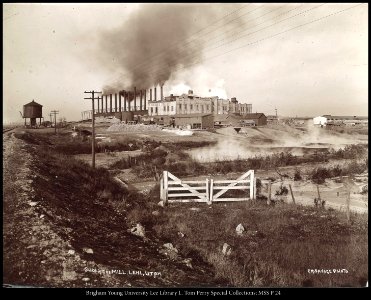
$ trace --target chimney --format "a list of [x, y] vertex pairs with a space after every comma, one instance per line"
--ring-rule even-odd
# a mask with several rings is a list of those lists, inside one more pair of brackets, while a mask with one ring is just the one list
[[134, 87], [134, 109], [132, 110], [136, 111], [137, 110], [136, 107], [136, 87]]
[[161, 101], [163, 101], [163, 85], [159, 86], [161, 87]]
[[152, 89], [150, 89], [150, 101], [152, 101]]
[[154, 101], [157, 101], [157, 96], [156, 89], [158, 88], [154, 87]]
[[144, 95], [144, 110], [146, 110], [147, 104], [147, 97], [146, 99], [147, 90], [146, 89], [143, 91]]

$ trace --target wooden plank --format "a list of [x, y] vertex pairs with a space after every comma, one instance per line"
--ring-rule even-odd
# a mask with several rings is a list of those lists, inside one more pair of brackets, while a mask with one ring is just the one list
[[163, 172], [164, 184], [164, 201], [165, 207], [168, 203], [168, 189], [167, 191], [168, 187], [168, 172], [166, 171]]
[[198, 199], [184, 199], [180, 200], [168, 200], [169, 203], [184, 203], [182, 202], [186, 203], [195, 202], [200, 203], [204, 203], [208, 202], [206, 200]]
[[193, 190], [206, 190], [208, 189], [204, 186], [202, 187], [188, 187], [190, 188], [186, 187], [170, 187], [169, 186], [168, 191], [178, 191]]
[[224, 201], [228, 202], [227, 201], [231, 202], [236, 201], [242, 201], [251, 200], [251, 198], [216, 198], [218, 199], [213, 199], [213, 202], [220, 202]]
[[[169, 177], [170, 178], [176, 181], [177, 181], [181, 182], [178, 184], [181, 185], [183, 187], [191, 188], [188, 184], [182, 183], [182, 182], [178, 180], [180, 179], [174, 176], [174, 175], [169, 172], [167, 172], [167, 173]], [[208, 200], [205, 197], [205, 195], [202, 196], [197, 193], [196, 191], [190, 190], [190, 192], [199, 198], [203, 200]]]
[[160, 200], [164, 200], [164, 189], [163, 176], [160, 180]]
[[234, 187], [226, 186], [215, 186], [214, 184], [214, 190], [219, 190], [223, 189], [228, 190], [248, 189], [251, 187], [249, 186], [232, 186]]
[[169, 181], [169, 186], [170, 184], [172, 185], [176, 185], [185, 184], [183, 183], [188, 184], [200, 184], [204, 185], [205, 183], [205, 181], [186, 181], [179, 180], [175, 181]]
[[210, 200], [210, 194], [209, 196], [210, 191], [209, 184], [209, 180], [207, 177], [206, 182], [206, 198], [208, 202], [208, 204], [211, 204], [209, 200]]
[[179, 193], [175, 194], [168, 194], [168, 198], [180, 197], [193, 196], [191, 197], [198, 196], [204, 196], [206, 199], [206, 194], [204, 193], [199, 193], [196, 195], [192, 193]]
[[[235, 180], [218, 180], [213, 182], [215, 183], [213, 184], [218, 184], [229, 183], [233, 183], [237, 181]], [[250, 183], [250, 180], [241, 180], [238, 182], [243, 183]]]
[[[237, 185], [239, 183], [248, 176], [251, 175], [252, 170], [250, 170], [241, 176], [234, 182], [229, 185], [231, 187]], [[220, 191], [212, 198], [215, 199], [219, 197], [227, 191], [228, 190], [224, 189]]]
[[254, 197], [254, 187], [253, 189], [254, 185], [254, 170], [251, 170], [250, 181], [250, 199], [253, 199]]
[[208, 201], [208, 204], [211, 205], [213, 201], [214, 185], [214, 181], [215, 180], [211, 179], [210, 184], [210, 189]]
[[253, 189], [254, 193], [253, 194], [253, 200], [256, 200], [256, 195], [257, 197], [256, 193], [257, 195], [256, 185], [256, 181], [257, 181], [255, 176], [254, 175], [254, 180]]

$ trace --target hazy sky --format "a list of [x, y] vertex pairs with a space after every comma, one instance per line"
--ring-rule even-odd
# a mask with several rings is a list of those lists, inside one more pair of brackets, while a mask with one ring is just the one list
[[[164, 86], [164, 94], [185, 92], [190, 88], [203, 97], [212, 93], [227, 98], [236, 97], [241, 103], [252, 103], [253, 111], [273, 114], [276, 107], [279, 115], [304, 116], [313, 116], [325, 114], [342, 115], [368, 115], [368, 3], [352, 8], [355, 4], [299, 4], [294, 5], [276, 4], [202, 4], [196, 12], [212, 11], [209, 17], [203, 19], [201, 13], [189, 13], [190, 35], [208, 26], [203, 32], [202, 58], [199, 63], [191, 66], [184, 65], [179, 71], [173, 73]], [[68, 121], [81, 119], [81, 111], [90, 109], [91, 102], [83, 99], [85, 90], [102, 90], [105, 86], [118, 81], [127, 84], [123, 77], [128, 78], [123, 66], [117, 66], [126, 56], [119, 57], [126, 47], [120, 40], [112, 44], [112, 38], [120, 37], [132, 30], [135, 36], [136, 24], [145, 24], [150, 19], [140, 18], [140, 12], [146, 4], [3, 4], [3, 83], [4, 87], [3, 106], [4, 122], [22, 121], [19, 111], [23, 110], [23, 105], [33, 100], [43, 105], [44, 119], [49, 119], [50, 110], [59, 110], [59, 117], [66, 117]], [[152, 43], [167, 45], [166, 39], [161, 36], [162, 30], [169, 30], [169, 25], [161, 22], [153, 31]], [[151, 57], [151, 39], [143, 41], [143, 67]], [[176, 34], [170, 39], [179, 45], [192, 45], [188, 40], [178, 39]], [[133, 16], [139, 17], [138, 23], [130, 21]], [[219, 23], [215, 22], [237, 9]], [[162, 10], [173, 4], [162, 4]], [[151, 26], [145, 29], [152, 35]]]

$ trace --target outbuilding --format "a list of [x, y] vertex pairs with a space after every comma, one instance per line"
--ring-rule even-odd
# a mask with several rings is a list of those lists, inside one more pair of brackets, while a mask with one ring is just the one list
[[245, 122], [248, 121], [247, 123], [252, 123], [251, 121], [253, 121], [256, 127], [257, 126], [262, 126], [267, 125], [267, 118], [264, 113], [250, 113], [252, 114], [247, 114], [243, 115], [243, 119]]
[[214, 126], [214, 118], [212, 114], [177, 114], [179, 115], [174, 115], [175, 126], [178, 127], [187, 127], [191, 129], [202, 129], [213, 128]]

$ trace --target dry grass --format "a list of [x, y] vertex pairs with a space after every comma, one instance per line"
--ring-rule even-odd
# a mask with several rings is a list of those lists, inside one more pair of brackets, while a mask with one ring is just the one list
[[[230, 203], [225, 206], [221, 204], [213, 204], [210, 208], [204, 205], [196, 204], [201, 208], [200, 212], [189, 210], [189, 204], [172, 205], [166, 209], [159, 223], [152, 226], [157, 236], [176, 245], [186, 255], [193, 253], [198, 253], [202, 259], [212, 264], [215, 269], [215, 277], [225, 279], [233, 286], [282, 286], [296, 287], [309, 285], [319, 287], [360, 286], [368, 275], [368, 256], [367, 216], [352, 215], [353, 224], [348, 225], [343, 214], [330, 210], [325, 210], [284, 204], [273, 207], [269, 207], [261, 203]], [[347, 269], [348, 274], [309, 274], [307, 269]], [[232, 252], [230, 256], [224, 256], [221, 251], [224, 242], [232, 246]], [[240, 222], [248, 232], [242, 236], [237, 236], [235, 232], [236, 227]], [[183, 238], [179, 237], [178, 232], [185, 234]]]

